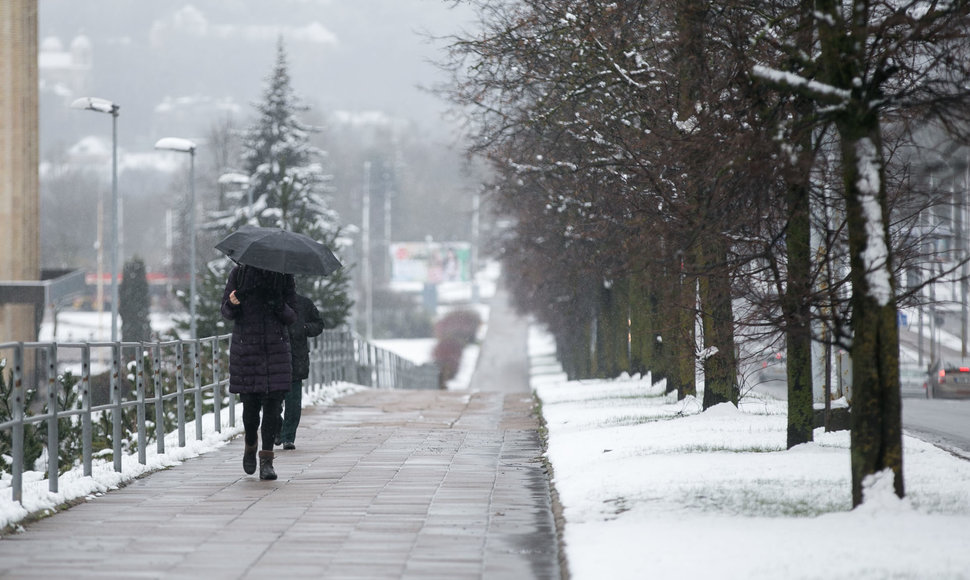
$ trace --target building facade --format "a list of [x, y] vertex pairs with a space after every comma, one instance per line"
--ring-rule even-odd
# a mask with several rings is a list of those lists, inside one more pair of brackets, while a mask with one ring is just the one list
[[[3, 0], [0, 4], [0, 282], [36, 281], [40, 279], [39, 232], [39, 181], [38, 176], [39, 146], [38, 109], [38, 0]], [[38, 309], [32, 304], [8, 303], [0, 304], [0, 342], [36, 340]]]

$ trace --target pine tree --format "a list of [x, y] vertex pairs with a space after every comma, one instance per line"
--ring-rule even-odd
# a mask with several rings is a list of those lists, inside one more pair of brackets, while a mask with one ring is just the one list
[[151, 330], [149, 313], [150, 309], [150, 300], [145, 263], [141, 258], [136, 257], [124, 264], [123, 277], [119, 290], [119, 311], [122, 321], [122, 340], [135, 342], [151, 340]]
[[[284, 45], [281, 39], [277, 46], [277, 59], [264, 91], [262, 101], [256, 105], [257, 118], [243, 135], [242, 172], [249, 176], [249, 189], [229, 194], [230, 203], [236, 202], [236, 209], [214, 214], [211, 227], [224, 235], [247, 223], [264, 227], [275, 227], [304, 234], [336, 250], [341, 233], [338, 215], [330, 207], [330, 199], [332, 176], [325, 171], [323, 164], [327, 154], [310, 144], [310, 136], [316, 129], [301, 122], [297, 117], [308, 110], [292, 89]], [[301, 291], [315, 301], [328, 327], [335, 327], [345, 323], [352, 305], [347, 267], [324, 278], [310, 278], [297, 281]], [[209, 270], [224, 281], [231, 263], [220, 260], [209, 265]], [[245, 201], [251, 195], [253, 206], [247, 209]]]

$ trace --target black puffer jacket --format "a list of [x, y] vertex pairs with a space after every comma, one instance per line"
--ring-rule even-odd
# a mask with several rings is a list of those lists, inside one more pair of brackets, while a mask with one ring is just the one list
[[[239, 394], [289, 390], [291, 382], [291, 355], [288, 326], [297, 320], [296, 314], [291, 305], [295, 302], [295, 283], [292, 275], [281, 275], [246, 266], [237, 266], [229, 274], [222, 302], [221, 313], [225, 318], [234, 322], [230, 352], [230, 392]], [[234, 289], [241, 303], [235, 306], [229, 301], [229, 296]]]
[[309, 375], [309, 351], [308, 338], [320, 335], [324, 329], [324, 324], [319, 311], [312, 300], [302, 295], [297, 294], [293, 305], [297, 315], [297, 321], [289, 326], [289, 331], [292, 359], [292, 377], [293, 381], [306, 379]]

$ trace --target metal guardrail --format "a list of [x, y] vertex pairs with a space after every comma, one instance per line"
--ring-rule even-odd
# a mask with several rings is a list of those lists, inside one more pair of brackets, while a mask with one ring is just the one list
[[[10, 471], [12, 500], [22, 501], [25, 443], [44, 446], [50, 492], [58, 492], [58, 476], [65, 463], [82, 466], [84, 476], [91, 476], [94, 455], [111, 450], [115, 471], [121, 472], [123, 454], [136, 449], [139, 463], [146, 464], [146, 447], [154, 441], [158, 454], [165, 453], [165, 437], [170, 425], [178, 432], [178, 447], [186, 446], [186, 426], [194, 421], [196, 440], [203, 440], [203, 416], [211, 411], [216, 433], [223, 428], [223, 407], [227, 407], [227, 426], [236, 426], [236, 396], [228, 392], [228, 365], [231, 334], [198, 339], [151, 342], [22, 342], [0, 343], [0, 382], [5, 399], [0, 402], [0, 471]], [[309, 393], [339, 381], [382, 389], [440, 389], [440, 373], [435, 365], [419, 365], [365, 341], [351, 331], [329, 330], [310, 340], [310, 375], [303, 388]], [[80, 446], [80, 457], [68, 456]]]

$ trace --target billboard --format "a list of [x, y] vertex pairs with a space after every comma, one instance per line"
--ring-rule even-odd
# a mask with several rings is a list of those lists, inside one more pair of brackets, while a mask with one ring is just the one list
[[470, 266], [471, 246], [470, 242], [399, 242], [390, 244], [391, 272], [391, 283], [415, 283], [413, 282], [436, 284], [444, 282], [471, 282]]

